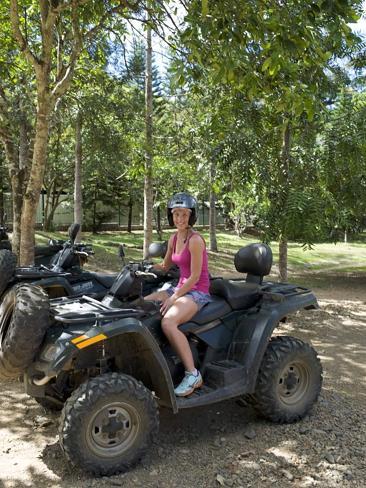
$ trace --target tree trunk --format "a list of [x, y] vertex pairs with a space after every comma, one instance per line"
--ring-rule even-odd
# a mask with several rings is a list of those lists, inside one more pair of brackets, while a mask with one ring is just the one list
[[[57, 207], [58, 207], [65, 182], [63, 179], [61, 184], [59, 176], [58, 178], [57, 170], [51, 170], [48, 181], [44, 179], [43, 186], [47, 193], [45, 209], [44, 210], [44, 230], [51, 230], [54, 228], [53, 223], [54, 215]], [[56, 166], [58, 166], [61, 156], [62, 151], [61, 149], [62, 141], [61, 143], [62, 133], [62, 124], [59, 122], [57, 125], [57, 137], [55, 147], [55, 154]]]
[[80, 240], [81, 232], [81, 227], [83, 218], [82, 197], [82, 173], [81, 175], [82, 167], [82, 137], [81, 133], [82, 127], [82, 116], [79, 110], [76, 118], [75, 137], [75, 175], [74, 198], [74, 222], [80, 224], [80, 230], [76, 239], [76, 243]]
[[57, 178], [55, 178], [52, 183], [47, 190], [51, 197], [50, 199], [47, 193], [46, 205], [44, 215], [45, 213], [44, 230], [51, 230], [55, 227], [53, 225], [54, 215], [56, 210], [60, 203], [61, 196], [63, 191], [63, 188]]
[[158, 236], [159, 240], [162, 240], [162, 234], [161, 219], [161, 215], [160, 206], [158, 205], [156, 209], [156, 229]]
[[5, 186], [4, 178], [3, 176], [5, 172], [1, 161], [0, 174], [0, 225], [4, 225], [5, 224], [5, 220], [4, 216], [5, 212], [5, 196], [4, 198]]
[[128, 207], [128, 216], [127, 229], [128, 233], [131, 233], [132, 231], [132, 221], [133, 207], [133, 203], [131, 195], [129, 198]]
[[[288, 179], [289, 177], [290, 152], [291, 144], [291, 133], [290, 124], [287, 120], [285, 123], [283, 134], [281, 158], [281, 162], [282, 196], [282, 204], [284, 204], [287, 198], [289, 183]], [[287, 254], [288, 249], [287, 242], [287, 238], [286, 229], [282, 228], [280, 236], [279, 245], [279, 276], [281, 281], [287, 281], [287, 261], [288, 263]]]
[[94, 194], [93, 211], [93, 220], [92, 229], [92, 233], [95, 234], [97, 233], [97, 228], [96, 215], [97, 199], [97, 195], [95, 190]]
[[279, 242], [279, 273], [280, 281], [283, 282], [287, 282], [288, 276], [288, 271], [287, 267], [288, 263], [288, 250], [287, 241], [285, 238], [281, 238]]
[[47, 93], [47, 89], [44, 88], [38, 98], [38, 103], [36, 121], [36, 125], [32, 163], [29, 179], [24, 197], [23, 208], [21, 219], [21, 234], [20, 261], [21, 265], [29, 265], [34, 263], [34, 238], [37, 208], [42, 187], [43, 179], [47, 156], [48, 135], [49, 127], [49, 117], [51, 110], [51, 102]]
[[57, 206], [53, 207], [51, 207], [47, 214], [45, 211], [45, 218], [44, 225], [43, 229], [46, 231], [52, 231], [54, 228], [53, 224], [54, 216]]
[[145, 82], [145, 167], [144, 190], [144, 234], [143, 255], [145, 260], [148, 255], [148, 247], [152, 241], [153, 229], [153, 176], [152, 172], [153, 158], [153, 147], [152, 134], [153, 126], [152, 119], [153, 109], [152, 86], [152, 51], [151, 28], [147, 23], [146, 46], [146, 59]]
[[209, 240], [210, 238], [209, 247], [210, 251], [214, 252], [218, 252], [217, 240], [216, 235], [216, 195], [214, 190], [214, 186], [216, 174], [216, 166], [215, 161], [212, 160], [210, 166], [210, 194], [209, 199], [210, 203], [209, 214]]
[[20, 249], [21, 233], [21, 219], [23, 200], [23, 189], [19, 173], [12, 176], [11, 175], [12, 191], [12, 248], [13, 252], [17, 255], [19, 260]]
[[8, 164], [12, 193], [12, 220], [13, 224], [12, 229], [12, 250], [19, 258], [21, 231], [21, 216], [24, 192], [24, 180], [25, 170], [21, 167], [20, 154], [15, 145], [11, 136], [10, 135], [3, 140], [5, 149], [5, 152]]

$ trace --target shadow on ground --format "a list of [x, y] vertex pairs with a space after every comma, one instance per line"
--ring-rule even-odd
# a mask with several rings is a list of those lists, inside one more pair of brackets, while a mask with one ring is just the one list
[[52, 487], [73, 488], [85, 488], [107, 486], [177, 488], [231, 486], [267, 487], [272, 486], [311, 486], [334, 487], [361, 486], [365, 476], [363, 462], [366, 452], [362, 451], [365, 440], [364, 408], [366, 397], [366, 368], [364, 359], [366, 355], [366, 312], [365, 281], [346, 282], [334, 279], [327, 288], [318, 287], [321, 308], [316, 311], [303, 311], [294, 315], [278, 329], [277, 333], [296, 336], [311, 342], [318, 351], [324, 367], [324, 385], [321, 397], [311, 414], [301, 422], [290, 425], [275, 425], [263, 420], [250, 408], [242, 408], [233, 400], [206, 407], [183, 411], [176, 416], [166, 409], [161, 410], [161, 427], [157, 442], [139, 465], [127, 473], [108, 478], [96, 479], [72, 466], [65, 458], [57, 441], [58, 414], [49, 414], [23, 392], [23, 385], [18, 382], [2, 382], [0, 397], [2, 406], [0, 414], [0, 488]]

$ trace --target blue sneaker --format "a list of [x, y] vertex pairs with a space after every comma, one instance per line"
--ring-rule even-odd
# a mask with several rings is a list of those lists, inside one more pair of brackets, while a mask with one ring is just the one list
[[176, 387], [174, 391], [176, 396], [180, 397], [184, 397], [190, 395], [197, 388], [201, 387], [203, 383], [202, 376], [198, 370], [196, 375], [195, 373], [186, 371], [183, 379], [181, 383]]

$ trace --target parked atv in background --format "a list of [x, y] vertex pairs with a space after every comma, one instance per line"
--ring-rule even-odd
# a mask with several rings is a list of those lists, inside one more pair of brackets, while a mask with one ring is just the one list
[[[40, 265], [48, 266], [55, 255], [60, 251], [61, 251], [65, 242], [64, 240], [49, 239], [47, 245], [35, 245], [35, 266], [42, 266]], [[11, 251], [12, 247], [11, 243], [9, 239], [8, 231], [8, 227], [4, 223], [0, 225], [0, 250], [5, 249]]]
[[8, 229], [4, 223], [1, 223], [0, 226], [0, 249], [6, 249], [11, 250], [11, 245], [8, 234]]
[[[69, 240], [65, 242], [61, 250], [53, 258], [49, 267], [42, 266], [36, 267], [16, 267], [16, 257], [9, 251], [0, 249], [0, 298], [5, 290], [10, 290], [15, 284], [27, 282], [39, 285], [46, 291], [50, 298], [69, 296], [89, 295], [99, 300], [105, 296], [114, 283], [119, 273], [110, 274], [88, 271], [82, 267], [93, 252], [91, 246], [74, 242], [79, 229], [79, 224], [73, 224], [69, 229]], [[174, 273], [160, 273], [160, 275], [145, 281], [143, 290], [135, 290], [135, 293], [130, 295], [129, 299], [135, 299], [141, 294], [146, 295], [157, 289], [160, 283], [174, 279]], [[152, 243], [149, 248], [150, 257], [161, 257], [165, 255], [166, 249], [166, 243]], [[151, 261], [143, 261], [141, 262], [132, 262], [128, 265], [135, 270], [143, 271], [151, 267]], [[125, 264], [125, 254], [122, 244], [119, 248], [119, 255]]]
[[[52, 258], [49, 267], [42, 265], [38, 266], [16, 267], [16, 257], [10, 250], [0, 250], [0, 297], [4, 292], [15, 284], [21, 282], [35, 282], [47, 290], [51, 297], [76, 295], [82, 292], [84, 283], [89, 283], [85, 285], [85, 289], [92, 288], [93, 284], [89, 282], [93, 279], [88, 272], [84, 271], [82, 267], [93, 252], [91, 246], [81, 243], [75, 243], [75, 239], [79, 229], [79, 224], [73, 224], [69, 229], [69, 240], [64, 242], [61, 248]], [[104, 292], [108, 289], [102, 276], [101, 278], [103, 282], [99, 287], [95, 286], [95, 293]], [[113, 278], [108, 280], [109, 288], [113, 282]]]
[[[297, 421], [306, 415], [318, 398], [322, 383], [322, 368], [316, 352], [311, 346], [296, 338], [284, 336], [272, 337], [273, 331], [286, 316], [301, 309], [317, 309], [317, 300], [309, 289], [285, 283], [264, 282], [262, 278], [270, 273], [272, 262], [272, 251], [266, 244], [252, 244], [239, 250], [235, 257], [236, 271], [247, 274], [246, 279], [211, 279], [211, 292], [213, 301], [204, 306], [190, 321], [181, 325], [180, 330], [187, 335], [196, 365], [202, 373], [204, 385], [186, 398], [176, 398], [173, 387], [180, 382], [185, 369], [161, 331], [160, 303], [140, 300], [133, 304], [129, 299], [131, 292], [143, 288], [143, 281], [153, 279], [151, 270], [143, 271], [126, 266], [118, 276], [108, 295], [100, 303], [90, 297], [49, 299], [42, 289], [32, 285], [20, 285], [14, 298], [14, 312], [2, 321], [4, 328], [11, 329], [14, 317], [27, 323], [22, 354], [10, 356], [14, 372], [25, 372], [25, 391], [43, 405], [62, 408], [59, 432], [61, 447], [71, 462], [97, 475], [111, 475], [130, 468], [144, 455], [159, 430], [158, 405], [171, 408], [175, 414], [181, 409], [207, 405], [231, 398], [250, 397], [255, 409], [268, 419], [280, 423]], [[0, 352], [0, 371], [7, 367], [3, 352], [6, 336]], [[17, 304], [28, 304], [26, 308]]]

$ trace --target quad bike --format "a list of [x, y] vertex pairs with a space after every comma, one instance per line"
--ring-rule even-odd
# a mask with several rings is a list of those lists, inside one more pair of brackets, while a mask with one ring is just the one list
[[[35, 265], [38, 266], [45, 265], [43, 266], [48, 266], [56, 254], [61, 251], [65, 242], [64, 240], [49, 239], [47, 245], [38, 245], [34, 247], [35, 255]], [[12, 247], [8, 234], [8, 229], [5, 224], [0, 226], [0, 249], [5, 249], [11, 251]]]
[[[56, 252], [50, 261], [49, 266], [39, 265], [41, 266], [16, 267], [16, 256], [10, 250], [0, 250], [0, 296], [7, 290], [14, 286], [14, 284], [21, 282], [35, 282], [47, 290], [50, 296], [54, 297], [76, 295], [89, 289], [93, 288], [92, 277], [89, 272], [84, 271], [82, 267], [93, 252], [91, 246], [81, 243], [75, 243], [76, 236], [80, 227], [77, 223], [69, 227], [69, 240], [64, 243], [59, 251]], [[102, 283], [94, 287], [96, 293], [105, 291], [107, 281], [110, 286], [113, 281], [113, 277], [109, 279], [101, 276]]]
[[[159, 424], [158, 405], [168, 407], [175, 413], [182, 409], [212, 404], [230, 398], [250, 398], [254, 407], [267, 419], [280, 423], [297, 421], [306, 415], [318, 398], [322, 383], [322, 368], [316, 352], [311, 346], [294, 337], [272, 336], [273, 331], [286, 316], [301, 309], [317, 309], [317, 300], [310, 290], [296, 285], [262, 281], [271, 272], [272, 251], [266, 244], [252, 244], [239, 250], [235, 257], [236, 270], [247, 275], [245, 279], [211, 279], [212, 302], [206, 305], [189, 321], [179, 327], [187, 337], [196, 363], [203, 376], [204, 385], [186, 398], [176, 398], [173, 387], [182, 379], [185, 369], [162, 333], [159, 303], [140, 300], [132, 306], [128, 298], [134, 288], [139, 289], [144, 278], [150, 279], [151, 272], [143, 272], [126, 266], [118, 276], [108, 295], [100, 302], [89, 297], [49, 299], [42, 289], [31, 285], [20, 285], [13, 314], [18, 314], [18, 322], [24, 321], [26, 336], [22, 353], [10, 358], [19, 371], [23, 367], [25, 391], [43, 405], [61, 408], [59, 438], [63, 451], [71, 462], [97, 475], [110, 475], [130, 468], [143, 456], [157, 433]], [[13, 318], [9, 316], [5, 322], [10, 330]], [[4, 365], [4, 357], [0, 352], [0, 361]], [[26, 305], [17, 307], [18, 302]]]
[[[79, 229], [79, 224], [73, 224], [69, 229], [69, 240], [65, 242], [61, 250], [53, 258], [49, 266], [27, 267], [16, 267], [16, 259], [14, 254], [7, 250], [0, 250], [0, 297], [7, 291], [11, 290], [15, 284], [23, 282], [34, 283], [45, 289], [50, 298], [69, 296], [88, 295], [100, 300], [104, 297], [113, 284], [118, 274], [111, 274], [88, 271], [82, 268], [89, 256], [94, 253], [90, 245], [74, 242]], [[144, 283], [143, 295], [147, 295], [158, 287], [160, 283], [174, 279], [176, 273], [173, 269], [170, 273], [162, 274], [158, 277]], [[166, 250], [166, 243], [152, 243], [149, 247], [149, 257], [164, 257]], [[134, 262], [135, 270], [145, 270], [152, 266], [150, 261]], [[119, 248], [119, 254], [124, 264], [125, 256], [123, 244]], [[136, 295], [129, 298], [133, 299], [140, 295], [140, 289]]]

